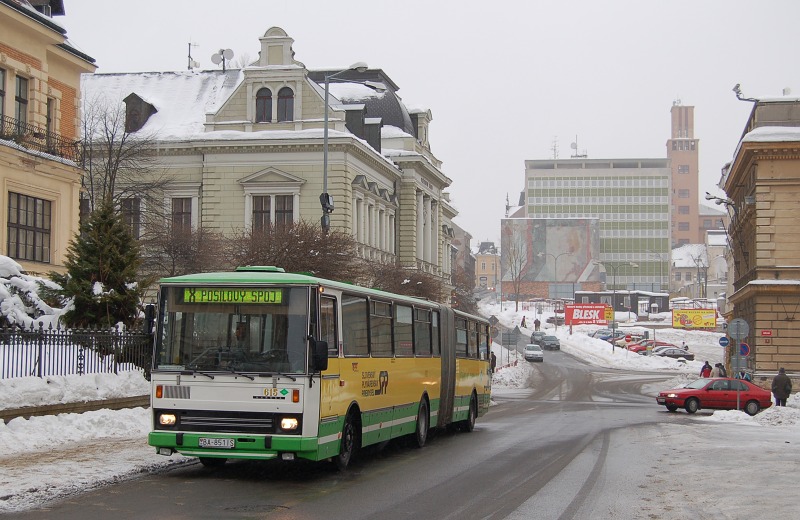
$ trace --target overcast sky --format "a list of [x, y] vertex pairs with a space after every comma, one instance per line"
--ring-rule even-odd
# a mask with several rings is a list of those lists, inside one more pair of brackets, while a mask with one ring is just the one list
[[97, 60], [98, 72], [187, 70], [189, 42], [196, 44], [191, 53], [202, 69], [215, 69], [210, 56], [221, 49], [233, 49], [235, 62], [239, 56], [257, 57], [260, 37], [272, 26], [282, 27], [294, 40], [295, 58], [311, 69], [345, 67], [360, 60], [383, 70], [394, 80], [407, 107], [432, 110], [431, 146], [453, 183], [449, 191], [460, 214], [455, 221], [477, 240], [499, 240], [507, 193], [514, 206], [524, 185], [524, 160], [553, 159], [556, 144], [559, 158], [569, 158], [577, 135], [578, 150], [595, 159], [665, 157], [670, 128], [670, 109], [675, 99], [695, 108], [695, 137], [700, 140], [701, 198], [705, 191], [722, 194], [716, 187], [721, 167], [731, 159], [751, 109], [751, 103], [737, 100], [731, 89], [739, 82], [745, 97], [780, 96], [785, 87], [800, 96], [800, 70], [795, 60], [800, 44], [800, 4], [797, 0], [745, 1], [741, 0], [601, 1], [542, 1], [406, 0], [402, 2], [363, 1], [245, 0], [226, 2], [203, 0], [140, 0], [136, 2], [66, 0], [66, 16], [56, 18], [67, 30], [71, 43]]

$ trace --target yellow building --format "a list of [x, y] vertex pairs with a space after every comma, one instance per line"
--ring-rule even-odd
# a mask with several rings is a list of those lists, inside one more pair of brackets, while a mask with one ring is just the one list
[[52, 20], [51, 15], [63, 14], [63, 3], [38, 1], [35, 7], [26, 0], [0, 3], [0, 129], [0, 209], [0, 242], [3, 254], [13, 258], [30, 274], [42, 274], [52, 271], [63, 272], [66, 249], [79, 227], [79, 196], [82, 170], [79, 166], [80, 107], [80, 74], [95, 71], [94, 59], [69, 46], [64, 29]]
[[755, 373], [754, 381], [767, 386], [780, 367], [784, 367], [791, 377], [800, 374], [800, 255], [800, 244], [797, 225], [800, 217], [800, 97], [781, 97], [756, 100], [732, 162], [724, 168], [720, 185], [729, 196], [721, 202], [728, 207], [731, 217], [728, 232], [732, 246], [733, 266], [733, 291], [727, 298], [732, 307], [725, 312], [728, 320], [740, 318], [746, 321], [750, 330], [744, 341], [750, 346], [750, 355], [746, 359], [746, 367]]

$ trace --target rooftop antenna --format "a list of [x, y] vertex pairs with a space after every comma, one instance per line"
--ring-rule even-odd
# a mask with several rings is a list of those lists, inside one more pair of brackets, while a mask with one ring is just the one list
[[199, 45], [190, 41], [188, 44], [188, 70], [190, 71], [194, 68], [196, 68], [200, 66], [199, 62], [195, 61], [192, 57], [192, 47], [196, 47]]
[[554, 136], [552, 144], [551, 149], [553, 155], [552, 159], [558, 159], [558, 140], [557, 136]]
[[220, 49], [218, 52], [212, 55], [211, 59], [214, 64], [222, 63], [223, 73], [226, 69], [226, 62], [232, 59], [234, 55], [233, 51], [230, 49]]
[[577, 134], [575, 140], [575, 141], [571, 143], [570, 147], [574, 150], [573, 155], [571, 155], [571, 158], [586, 158], [587, 156], [586, 150], [585, 149], [582, 155], [578, 151], [578, 139]]

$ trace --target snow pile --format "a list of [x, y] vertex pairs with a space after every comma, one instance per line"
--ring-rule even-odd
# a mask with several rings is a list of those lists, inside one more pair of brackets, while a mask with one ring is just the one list
[[100, 373], [83, 375], [51, 376], [44, 378], [33, 377], [0, 379], [0, 395], [4, 398], [0, 402], [0, 410], [28, 406], [40, 406], [67, 403], [150, 395], [150, 384], [139, 370], [118, 373]]
[[21, 266], [9, 257], [0, 255], [0, 318], [0, 327], [5, 322], [27, 328], [41, 324], [45, 327], [56, 324], [60, 315], [64, 313], [66, 309], [53, 308], [44, 302], [38, 294], [40, 283], [50, 288], [57, 289], [58, 285], [47, 279], [25, 274]]

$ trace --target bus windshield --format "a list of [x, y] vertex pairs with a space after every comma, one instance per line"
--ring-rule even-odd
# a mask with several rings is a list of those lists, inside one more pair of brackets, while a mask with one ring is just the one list
[[180, 370], [285, 373], [306, 373], [307, 340], [309, 331], [309, 287], [282, 287], [164, 286], [161, 291], [161, 304], [154, 370]]

